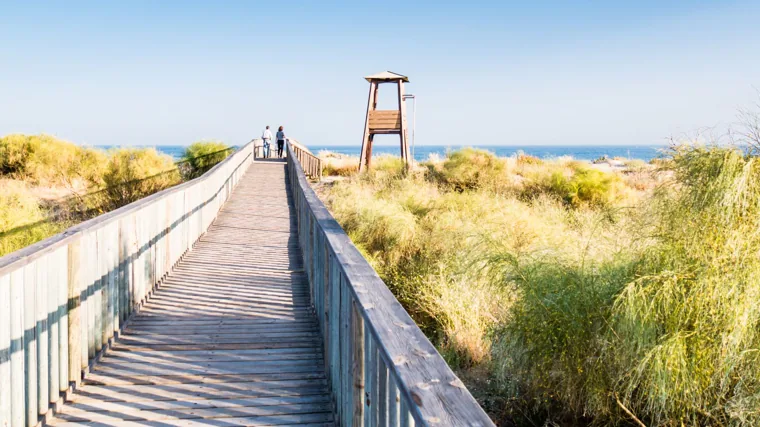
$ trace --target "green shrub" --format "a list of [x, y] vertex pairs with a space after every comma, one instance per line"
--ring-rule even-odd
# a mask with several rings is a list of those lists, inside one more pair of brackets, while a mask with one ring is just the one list
[[363, 176], [363, 178], [379, 184], [381, 186], [391, 186], [407, 175], [407, 169], [405, 164], [401, 158], [393, 155], [380, 155], [372, 158], [371, 166]]
[[180, 182], [181, 177], [170, 156], [158, 153], [154, 148], [120, 148], [109, 152], [109, 160], [103, 178], [105, 189], [100, 193], [103, 197], [102, 205], [105, 210], [113, 209], [127, 204], [176, 184]]
[[37, 199], [23, 182], [10, 180], [0, 180], [0, 257], [53, 235], [65, 228], [67, 224], [55, 223], [46, 220], [46, 216]]
[[186, 178], [191, 179], [200, 176], [217, 164], [225, 159], [232, 151], [229, 146], [221, 142], [213, 141], [200, 141], [190, 145], [183, 151], [182, 159], [187, 165], [187, 169], [182, 172]]
[[358, 173], [359, 165], [357, 160], [356, 164], [337, 164], [333, 162], [323, 162], [323, 176], [341, 176], [346, 177], [354, 175]]
[[607, 355], [609, 362], [626, 369], [628, 375], [618, 378], [619, 395], [630, 408], [647, 416], [654, 424], [668, 424], [677, 420], [687, 424], [760, 425], [760, 307], [757, 303], [760, 290], [760, 163], [756, 157], [748, 156], [736, 148], [682, 146], [672, 151], [672, 162], [678, 186], [675, 190], [660, 191], [654, 205], [659, 219], [651, 231], [660, 237], [659, 243], [645, 254], [646, 270], [638, 280], [630, 282], [616, 299], [611, 324], [620, 340], [615, 350]]
[[540, 158], [519, 152], [516, 157], [516, 163], [519, 165], [540, 165], [544, 163]]
[[552, 175], [549, 189], [567, 203], [573, 206], [578, 206], [582, 204], [587, 204], [599, 206], [608, 205], [616, 199], [619, 195], [621, 184], [620, 178], [616, 174], [608, 173], [586, 167], [576, 167], [573, 174], [569, 177], [560, 171], [555, 171]]
[[27, 161], [33, 150], [31, 142], [25, 135], [17, 134], [12, 134], [0, 138], [0, 173], [4, 175], [18, 175], [23, 174]]
[[0, 180], [0, 231], [6, 231], [13, 228], [35, 222], [40, 220], [44, 217], [37, 198], [32, 195], [24, 182], [12, 180]]
[[48, 135], [33, 135], [13, 134], [0, 138], [0, 170], [2, 174], [22, 179], [37, 185], [80, 187], [86, 183], [99, 181], [105, 161], [105, 155], [98, 150], [78, 146], [72, 143], [60, 140]]
[[494, 347], [495, 374], [508, 396], [529, 400], [523, 410], [537, 409], [554, 420], [592, 418], [596, 423], [614, 425], [633, 421], [633, 416], [649, 425], [759, 425], [760, 421], [760, 310], [757, 302], [760, 284], [760, 162], [732, 148], [678, 147], [672, 154], [674, 185], [662, 187], [645, 205], [630, 214], [636, 219], [624, 227], [635, 238], [600, 256], [585, 249], [580, 260], [542, 256], [521, 256], [509, 250], [495, 258], [505, 285], [514, 287], [517, 297], [509, 322], [504, 323]]
[[638, 159], [631, 159], [629, 160], [625, 160], [623, 164], [628, 171], [638, 172], [648, 170], [647, 163], [642, 160]]
[[760, 425], [760, 256], [760, 161], [733, 148], [678, 147], [662, 165], [673, 180], [611, 220], [608, 207], [621, 206], [620, 194], [626, 184], [617, 176], [575, 161], [520, 165], [519, 172], [526, 188], [533, 192], [529, 200], [493, 190], [492, 184], [470, 187], [450, 185], [440, 175], [444, 169], [431, 166], [432, 183], [411, 174], [393, 175], [388, 180], [359, 178], [344, 180], [329, 189], [328, 206], [407, 310], [454, 368], [477, 372], [486, 369], [514, 418], [537, 425], [591, 423], [599, 425], [628, 425], [640, 420], [647, 425]]
[[460, 191], [471, 189], [484, 188], [495, 184], [504, 178], [505, 166], [504, 161], [488, 151], [470, 148], [466, 148], [449, 153], [443, 164], [439, 177], [442, 182]]

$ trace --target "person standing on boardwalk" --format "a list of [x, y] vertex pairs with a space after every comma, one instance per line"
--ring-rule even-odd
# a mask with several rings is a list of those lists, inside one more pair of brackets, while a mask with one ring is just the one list
[[270, 142], [272, 138], [272, 134], [270, 130], [270, 126], [267, 125], [265, 129], [262, 134], [263, 146], [263, 155], [266, 159], [270, 156]]
[[286, 140], [287, 139], [283, 129], [283, 126], [280, 126], [276, 135], [277, 141], [277, 151], [278, 155], [280, 158], [282, 157], [284, 145]]

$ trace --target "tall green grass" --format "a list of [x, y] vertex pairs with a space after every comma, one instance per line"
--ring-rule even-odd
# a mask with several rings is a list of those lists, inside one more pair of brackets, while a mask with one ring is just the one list
[[[331, 211], [447, 360], [477, 387], [490, 393], [483, 400], [503, 402], [502, 408], [488, 408], [526, 426], [546, 423], [616, 425], [760, 425], [760, 167], [757, 159], [735, 148], [684, 146], [673, 149], [660, 172], [647, 178], [656, 184], [636, 182], [571, 161], [536, 162], [502, 158], [499, 165], [473, 149], [451, 154], [440, 164], [430, 164], [424, 175], [380, 170], [335, 183], [325, 196]], [[463, 171], [456, 181], [446, 171]]]

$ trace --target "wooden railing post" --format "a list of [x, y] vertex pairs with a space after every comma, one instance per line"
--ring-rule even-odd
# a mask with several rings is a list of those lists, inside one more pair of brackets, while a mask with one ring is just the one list
[[25, 408], [26, 386], [25, 359], [25, 344], [24, 321], [25, 300], [24, 293], [25, 289], [24, 278], [25, 274], [24, 269], [18, 269], [10, 274], [10, 336], [11, 340], [10, 347], [11, 379], [10, 383], [11, 397], [11, 416], [10, 423], [11, 427], [23, 427], [26, 413]]
[[77, 386], [81, 383], [82, 353], [81, 303], [81, 295], [82, 291], [81, 287], [80, 266], [81, 261], [80, 254], [80, 241], [78, 240], [68, 244], [67, 281], [68, 313], [68, 328], [69, 332], [68, 336], [69, 350], [69, 373], [68, 380]]
[[11, 363], [10, 359], [11, 335], [11, 280], [10, 275], [5, 275], [0, 278], [0, 426], [10, 426], [11, 414]]
[[37, 373], [37, 340], [38, 338], [36, 325], [37, 323], [36, 308], [36, 262], [31, 262], [24, 267], [24, 342], [25, 346], [24, 350], [25, 358], [25, 389], [26, 427], [35, 427], [37, 420], [38, 407], [37, 398], [38, 394]]
[[366, 347], [369, 335], [365, 335], [364, 322], [355, 301], [351, 301], [351, 328], [352, 334], [351, 341], [352, 345], [351, 362], [351, 377], [353, 389], [352, 392], [352, 426], [362, 426], [366, 421], [364, 414], [364, 395], [366, 382], [365, 369], [365, 351], [370, 351]]

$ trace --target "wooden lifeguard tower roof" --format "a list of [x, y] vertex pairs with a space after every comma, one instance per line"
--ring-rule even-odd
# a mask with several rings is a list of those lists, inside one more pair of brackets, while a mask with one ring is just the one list
[[400, 74], [389, 71], [385, 71], [376, 74], [363, 77], [369, 82], [376, 81], [396, 81], [400, 80], [405, 82], [409, 82], [408, 77]]

